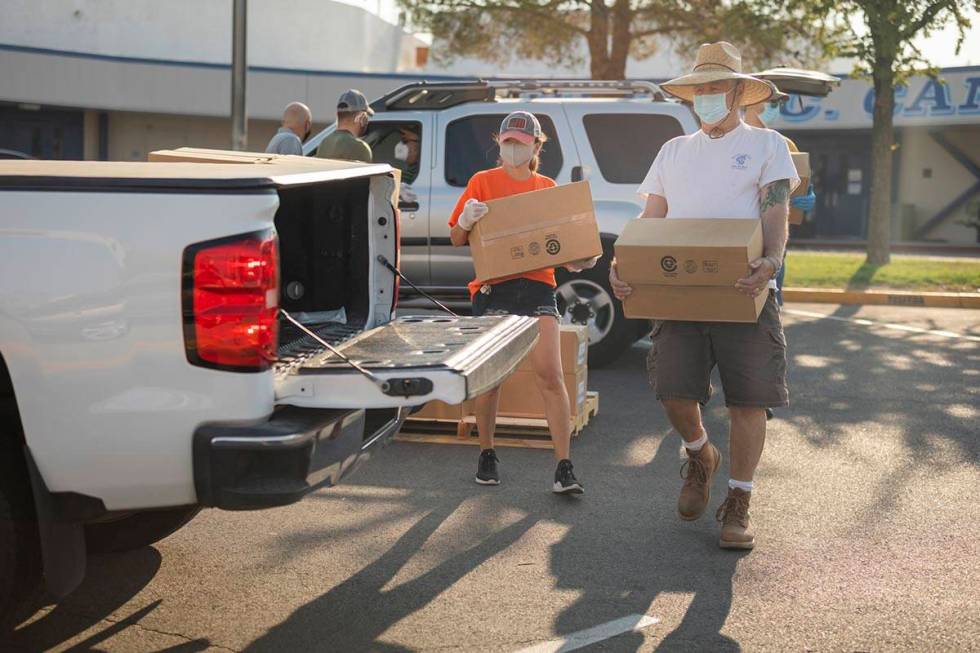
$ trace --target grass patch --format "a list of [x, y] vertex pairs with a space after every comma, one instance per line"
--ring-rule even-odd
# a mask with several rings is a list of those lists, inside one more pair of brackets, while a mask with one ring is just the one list
[[846, 253], [790, 251], [787, 259], [785, 284], [786, 288], [823, 288], [856, 289], [879, 288], [929, 291], [980, 292], [980, 259], [931, 257], [926, 256], [892, 255], [890, 264], [882, 266], [872, 266], [865, 263], [865, 255], [861, 253]]

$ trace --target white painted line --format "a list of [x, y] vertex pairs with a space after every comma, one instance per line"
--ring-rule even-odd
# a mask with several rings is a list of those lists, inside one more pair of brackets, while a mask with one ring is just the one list
[[893, 323], [877, 323], [870, 320], [858, 318], [845, 318], [814, 312], [795, 309], [782, 309], [785, 313], [799, 316], [833, 320], [867, 326], [878, 326], [884, 328], [906, 332], [931, 335], [946, 338], [952, 338], [980, 342], [980, 336], [958, 333], [942, 330], [935, 330]]
[[562, 638], [543, 642], [527, 648], [522, 649], [516, 653], [564, 653], [582, 648], [598, 642], [603, 641], [628, 632], [635, 632], [660, 622], [658, 618], [638, 614], [634, 614], [597, 626], [570, 634]]

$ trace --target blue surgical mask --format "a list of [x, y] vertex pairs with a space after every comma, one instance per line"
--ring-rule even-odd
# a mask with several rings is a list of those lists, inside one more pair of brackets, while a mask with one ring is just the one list
[[694, 96], [693, 107], [695, 112], [704, 124], [712, 125], [722, 121], [727, 117], [730, 111], [727, 105], [727, 93], [714, 94], [698, 95]]
[[780, 110], [778, 106], [774, 106], [771, 104], [767, 104], [764, 109], [760, 112], [759, 116], [763, 123], [769, 125], [778, 118], [780, 114]]

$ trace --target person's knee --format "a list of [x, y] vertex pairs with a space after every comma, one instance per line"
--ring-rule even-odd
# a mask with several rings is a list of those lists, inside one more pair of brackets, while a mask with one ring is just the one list
[[660, 401], [673, 421], [681, 421], [696, 425], [700, 423], [700, 412], [698, 408], [698, 402], [693, 400], [665, 399]]
[[731, 421], [741, 423], [747, 423], [756, 422], [760, 420], [765, 421], [765, 408], [759, 407], [735, 406], [729, 406], [728, 409]]
[[536, 373], [536, 379], [539, 389], [543, 392], [554, 394], [560, 393], [564, 388], [564, 382], [560, 373], [556, 370], [549, 370], [540, 371]]

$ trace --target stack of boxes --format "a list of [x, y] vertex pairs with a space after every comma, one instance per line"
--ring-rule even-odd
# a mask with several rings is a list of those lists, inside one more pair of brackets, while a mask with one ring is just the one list
[[632, 318], [696, 321], [756, 322], [769, 293], [761, 293], [754, 298], [738, 291], [734, 288], [736, 280], [749, 276], [751, 261], [763, 255], [763, 237], [760, 218], [745, 219], [638, 219], [628, 223], [615, 245], [619, 277], [634, 288], [623, 304], [625, 316]]
[[[587, 393], [587, 373], [588, 341], [587, 328], [583, 326], [567, 325], [561, 327], [561, 354], [564, 382], [570, 401], [571, 414], [573, 418], [583, 412]], [[502, 384], [498, 411], [498, 415], [511, 417], [544, 418], [543, 399], [536, 382], [534, 371], [529, 356], [521, 364], [515, 372]]]

